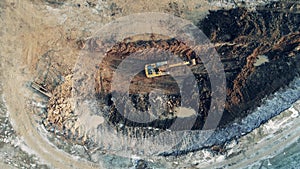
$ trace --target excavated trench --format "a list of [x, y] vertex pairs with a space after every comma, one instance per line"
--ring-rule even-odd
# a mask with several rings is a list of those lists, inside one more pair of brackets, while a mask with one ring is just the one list
[[[276, 5], [285, 10], [277, 11], [267, 10], [270, 5], [263, 6], [254, 11], [250, 11], [244, 8], [239, 8], [227, 10], [211, 11], [209, 15], [198, 23], [198, 27], [204, 32], [214, 45], [221, 58], [226, 75], [227, 89], [227, 98], [224, 112], [219, 126], [223, 127], [236, 120], [240, 120], [251, 112], [255, 107], [261, 104], [263, 98], [272, 94], [288, 84], [299, 75], [300, 67], [300, 14], [294, 11], [289, 10], [292, 4], [275, 2], [271, 6]], [[120, 131], [128, 130], [126, 128], [140, 128], [139, 133], [148, 132], [146, 127], [158, 128], [162, 130], [168, 129], [175, 119], [185, 117], [177, 117], [175, 110], [179, 105], [181, 101], [179, 90], [175, 80], [170, 76], [159, 77], [150, 79], [145, 76], [145, 72], [142, 71], [135, 76], [131, 82], [129, 90], [131, 100], [134, 104], [136, 110], [145, 111], [150, 108], [151, 97], [149, 96], [151, 91], [159, 89], [164, 91], [166, 95], [165, 102], [162, 102], [162, 112], [157, 120], [147, 123], [139, 123], [128, 120], [117, 111], [110, 86], [112, 81], [113, 72], [117, 69], [119, 64], [128, 56], [139, 51], [143, 51], [140, 55], [140, 61], [160, 51], [168, 51], [182, 59], [188, 61], [194, 58], [197, 58], [197, 54], [186, 44], [175, 39], [154, 39], [150, 40], [126, 41], [120, 42], [107, 52], [107, 55], [100, 65], [98, 75], [95, 80], [97, 85], [95, 89], [95, 93], [100, 103], [109, 108], [106, 119]], [[72, 123], [77, 120], [73, 115], [71, 106], [67, 100], [71, 92], [71, 84], [67, 77], [65, 83], [55, 89], [48, 105], [48, 114], [45, 120], [45, 126], [58, 126], [62, 132], [62, 135], [68, 135], [73, 132], [65, 132], [72, 130]], [[192, 129], [195, 130], [201, 130], [210, 107], [211, 97], [211, 93], [210, 80], [203, 64], [200, 59], [197, 59], [197, 66], [189, 66], [196, 79], [199, 90], [199, 109], [195, 110], [197, 113], [197, 119]], [[97, 44], [93, 38], [87, 41], [90, 47], [89, 50], [97, 49]], [[58, 107], [63, 103], [66, 104], [68, 111]], [[130, 110], [126, 113], [135, 113], [135, 110]], [[161, 62], [166, 58], [160, 58]], [[116, 100], [121, 102], [126, 100]], [[65, 94], [61, 94], [63, 90]]]
[[[111, 92], [121, 92], [119, 91], [111, 91], [111, 84], [114, 72], [118, 69], [118, 65], [128, 56], [139, 51], [143, 51], [137, 56], [138, 62], [153, 63], [167, 60], [168, 58], [161, 55], [161, 51], [167, 51], [178, 57], [184, 61], [189, 61], [196, 58], [195, 52], [182, 42], [175, 39], [168, 39], [166, 40], [138, 41], [132, 42], [121, 42], [108, 51], [106, 57], [100, 65], [101, 71], [99, 71], [101, 79], [97, 80], [99, 82], [96, 88], [96, 93], [99, 99], [105, 99], [108, 106], [112, 107], [108, 120], [115, 125], [121, 123], [128, 126], [137, 127], [150, 127], [164, 129], [168, 129], [172, 124], [176, 118], [185, 118], [176, 116], [175, 109], [179, 107], [181, 103], [181, 99], [180, 90], [177, 83], [171, 75], [153, 78], [146, 78], [144, 69], [134, 76], [130, 83], [129, 94], [132, 102], [136, 110], [127, 110], [129, 112], [122, 112], [125, 113], [129, 113], [134, 114], [137, 109], [137, 111], [146, 111], [152, 108], [150, 104], [151, 100], [150, 93], [154, 90], [161, 90], [165, 94], [165, 98], [151, 98], [155, 102], [158, 100], [164, 100], [159, 103], [161, 108], [162, 109], [154, 111], [161, 111], [152, 114], [159, 114], [157, 119], [147, 123], [137, 123], [124, 118], [116, 108], [115, 103], [118, 102], [127, 102], [122, 97], [113, 102], [112, 96]], [[199, 129], [203, 123], [204, 114], [207, 114], [210, 105], [209, 104], [211, 99], [210, 92], [210, 83], [204, 66], [200, 58], [197, 58], [197, 66], [189, 66], [189, 67], [197, 78], [196, 79], [198, 84], [201, 97], [200, 106], [200, 110], [193, 110], [199, 113], [198, 119], [194, 126], [195, 129]], [[187, 83], [189, 82], [184, 73], [180, 73], [178, 78]], [[190, 96], [194, 96], [192, 92]], [[179, 67], [178, 69], [184, 69]], [[162, 56], [158, 58], [157, 56]]]

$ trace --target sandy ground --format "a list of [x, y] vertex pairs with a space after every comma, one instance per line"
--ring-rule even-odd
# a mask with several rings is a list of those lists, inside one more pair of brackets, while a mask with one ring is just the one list
[[[6, 102], [11, 120], [15, 130], [27, 146], [31, 148], [31, 151], [41, 159], [55, 168], [75, 168], [93, 168], [93, 164], [85, 162], [80, 162], [80, 160], [74, 158], [51, 145], [47, 140], [37, 133], [36, 123], [29, 117], [33, 115], [29, 110], [26, 103], [28, 99], [34, 97], [37, 99], [42, 99], [38, 96], [33, 94], [26, 84], [33, 79], [37, 73], [35, 68], [40, 56], [50, 50], [55, 50], [67, 57], [58, 57], [56, 61], [70, 67], [74, 64], [74, 56], [76, 60], [76, 54], [71, 53], [77, 49], [73, 46], [75, 41], [70, 42], [66, 42], [66, 34], [67, 28], [63, 28], [59, 18], [49, 14], [49, 9], [45, 6], [41, 9], [37, 9], [37, 6], [24, 1], [10, 1], [5, 4], [5, 27], [1, 40], [1, 44], [5, 46], [1, 53], [1, 65], [3, 75], [1, 78], [4, 83], [3, 88]], [[50, 10], [51, 12], [55, 13], [55, 10]], [[71, 47], [73, 50], [66, 50]], [[68, 62], [63, 60], [68, 58]]]
[[[26, 103], [30, 99], [43, 100], [44, 98], [30, 90], [27, 84], [35, 78], [40, 72], [36, 68], [39, 61], [44, 54], [50, 51], [54, 53], [53, 57], [62, 70], [68, 72], [76, 62], [78, 50], [76, 41], [89, 37], [95, 29], [94, 24], [102, 25], [117, 17], [136, 12], [155, 11], [166, 12], [177, 15], [196, 21], [200, 14], [204, 16], [208, 9], [217, 9], [218, 7], [212, 6], [204, 1], [181, 1], [175, 4], [166, 0], [142, 1], [129, 1], [126, 3], [120, 0], [116, 0], [109, 2], [104, 2], [92, 9], [88, 7], [84, 1], [70, 1], [62, 8], [56, 8], [50, 5], [45, 5], [39, 0], [31, 2], [28, 0], [8, 0], [0, 3], [1, 9], [0, 13], [1, 19], [1, 49], [0, 53], [1, 57], [1, 82], [3, 82], [4, 98], [8, 107], [10, 119], [15, 130], [25, 145], [43, 162], [50, 165], [54, 168], [103, 168], [100, 164], [96, 164], [78, 159], [60, 150], [39, 134], [39, 124], [32, 119], [33, 113]], [[209, 167], [213, 168], [228, 164], [239, 163], [233, 168], [241, 168], [258, 161], [260, 159], [280, 150], [278, 144], [283, 147], [292, 143], [299, 137], [298, 134], [300, 130], [300, 117], [294, 112], [294, 120], [283, 131], [276, 134], [268, 139], [261, 139], [260, 144], [246, 142], [242, 140], [241, 143], [245, 142], [246, 147], [238, 147], [246, 151], [225, 161], [218, 162], [215, 160], [213, 165], [208, 163], [207, 166], [203, 165], [197, 167]], [[243, 138], [247, 140], [255, 135]], [[286, 113], [291, 115], [291, 109]], [[1, 164], [3, 167], [8, 168], [5, 164]], [[78, 4], [82, 5], [78, 9]]]

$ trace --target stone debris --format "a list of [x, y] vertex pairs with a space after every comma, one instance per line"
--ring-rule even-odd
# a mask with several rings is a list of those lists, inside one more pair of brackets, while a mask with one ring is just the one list
[[49, 100], [47, 108], [47, 117], [43, 123], [47, 126], [51, 126], [55, 125], [57, 129], [62, 131], [63, 129], [67, 130], [72, 128], [76, 119], [76, 118], [74, 114], [74, 108], [72, 104], [73, 104], [71, 100], [72, 86], [72, 75], [70, 75], [65, 77], [65, 79], [64, 83], [56, 88], [52, 93], [53, 95]]

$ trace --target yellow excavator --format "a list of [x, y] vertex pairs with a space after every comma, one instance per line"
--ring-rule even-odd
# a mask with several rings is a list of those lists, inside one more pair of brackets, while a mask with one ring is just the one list
[[160, 76], [168, 75], [171, 73], [168, 70], [175, 67], [187, 65], [196, 65], [196, 60], [194, 59], [190, 60], [192, 61], [188, 61], [177, 63], [169, 64], [168, 61], [164, 61], [150, 64], [146, 64], [145, 67], [145, 73], [147, 78], [159, 77]]

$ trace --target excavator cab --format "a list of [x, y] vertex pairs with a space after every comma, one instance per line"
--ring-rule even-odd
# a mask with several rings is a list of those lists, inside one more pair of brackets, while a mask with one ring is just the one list
[[171, 64], [167, 64], [169, 63], [166, 61], [149, 64], [146, 64], [145, 67], [145, 73], [147, 78], [150, 78], [162, 76], [170, 74], [170, 72], [168, 70], [171, 68], [186, 65], [196, 65], [196, 60], [194, 59], [190, 61]]
[[159, 69], [160, 68], [167, 65], [167, 61], [162, 61], [164, 62], [159, 62], [150, 64], [146, 64], [145, 67], [145, 69], [146, 77], [150, 78], [157, 77], [165, 75], [168, 75], [169, 73], [169, 72]]

